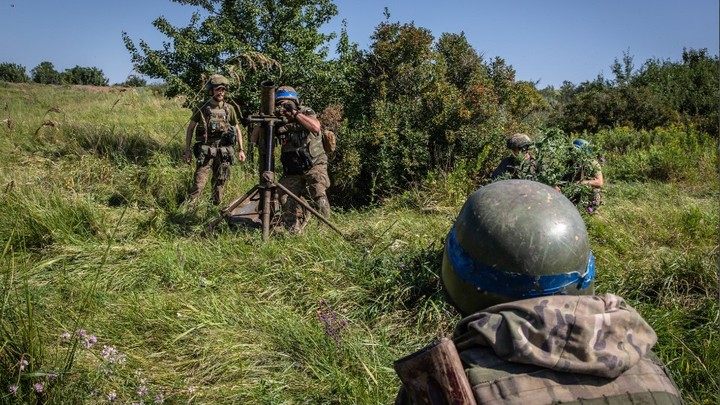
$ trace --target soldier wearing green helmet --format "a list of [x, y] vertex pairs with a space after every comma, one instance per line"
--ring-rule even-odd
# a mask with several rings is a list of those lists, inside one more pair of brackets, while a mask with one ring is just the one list
[[595, 263], [584, 222], [573, 204], [552, 187], [528, 180], [502, 180], [483, 187], [469, 197], [447, 237], [441, 273], [441, 281], [448, 300], [464, 317], [455, 328], [453, 335], [395, 362], [394, 366], [403, 384], [395, 404], [429, 403], [506, 404], [636, 404], [641, 403], [682, 404], [677, 387], [651, 349], [657, 340], [656, 332], [625, 300], [612, 294], [594, 295]]
[[532, 140], [528, 135], [521, 133], [516, 133], [506, 139], [506, 146], [513, 153], [501, 161], [495, 170], [491, 174], [491, 179], [510, 178], [517, 179], [521, 177], [521, 172], [524, 166], [529, 166], [529, 170], [534, 171], [535, 161], [529, 149], [532, 144]]
[[[245, 161], [245, 156], [239, 123], [235, 109], [225, 101], [225, 96], [229, 86], [229, 81], [223, 75], [211, 75], [205, 85], [205, 89], [211, 97], [198, 105], [194, 110], [186, 131], [185, 148], [185, 162], [189, 164], [194, 154], [197, 164], [193, 184], [189, 191], [190, 200], [196, 200], [202, 192], [209, 177], [212, 173], [213, 194], [212, 199], [214, 205], [219, 205], [222, 201], [224, 186], [230, 176], [230, 166], [238, 160]], [[191, 144], [194, 135], [195, 141], [191, 154]], [[235, 155], [237, 147], [237, 158]]]

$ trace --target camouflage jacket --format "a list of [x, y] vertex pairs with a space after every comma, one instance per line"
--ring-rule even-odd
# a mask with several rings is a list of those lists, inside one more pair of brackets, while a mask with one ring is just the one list
[[[655, 355], [649, 352], [658, 339], [655, 332], [639, 314], [620, 297], [610, 294], [597, 296], [571, 296], [563, 295], [539, 297], [497, 305], [463, 318], [454, 330], [453, 340], [474, 397], [478, 404], [640, 404], [682, 404], [677, 387]], [[410, 403], [402, 390], [395, 404]]]
[[[316, 134], [310, 132], [299, 123], [292, 122], [277, 126], [277, 135], [283, 139], [281, 150], [281, 155], [302, 153], [306, 154], [312, 165], [323, 164], [327, 164], [327, 157], [322, 142], [322, 136], [320, 133]], [[304, 115], [309, 116], [316, 117], [316, 113], [309, 107], [301, 105], [300, 110]]]

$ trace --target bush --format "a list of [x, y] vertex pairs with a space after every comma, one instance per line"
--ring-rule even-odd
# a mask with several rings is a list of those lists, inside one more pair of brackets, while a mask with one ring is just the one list
[[26, 71], [25, 67], [21, 65], [12, 63], [0, 63], [0, 80], [8, 82], [17, 83], [25, 83], [29, 81]]
[[611, 180], [634, 181], [646, 181], [651, 180], [676, 182], [683, 181], [695, 184], [705, 181], [707, 174], [715, 172], [717, 163], [716, 140], [692, 127], [672, 127], [668, 128], [658, 128], [651, 131], [638, 131], [627, 128], [620, 128], [598, 132], [596, 142], [603, 148], [608, 163], [605, 174]]

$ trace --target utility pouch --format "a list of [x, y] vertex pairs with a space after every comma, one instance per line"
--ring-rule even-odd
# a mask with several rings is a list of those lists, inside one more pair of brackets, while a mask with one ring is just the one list
[[232, 146], [223, 146], [218, 148], [221, 154], [221, 158], [222, 164], [228, 166], [237, 163], [237, 159], [235, 153], [235, 148]]
[[204, 164], [207, 158], [210, 154], [210, 147], [201, 143], [195, 143], [193, 149], [193, 153], [198, 165]]
[[281, 159], [284, 174], [293, 175], [299, 175], [304, 173], [304, 172], [312, 167], [312, 159], [306, 147], [281, 153]]
[[223, 146], [233, 146], [235, 145], [237, 141], [237, 137], [236, 133], [235, 128], [234, 126], [229, 126], [226, 132], [223, 133], [221, 137], [221, 142], [219, 143]]

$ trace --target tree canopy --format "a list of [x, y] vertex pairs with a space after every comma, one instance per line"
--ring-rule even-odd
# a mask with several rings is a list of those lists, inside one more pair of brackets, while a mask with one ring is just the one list
[[184, 94], [190, 96], [197, 94], [211, 74], [218, 73], [226, 75], [231, 80], [233, 96], [244, 107], [255, 109], [258, 104], [257, 95], [260, 82], [266, 80], [294, 86], [301, 92], [301, 96], [310, 99], [322, 96], [324, 92], [323, 84], [329, 83], [326, 68], [329, 42], [334, 35], [320, 33], [319, 28], [337, 14], [337, 9], [331, 0], [298, 0], [290, 2], [283, 0], [171, 0], [177, 3], [200, 7], [204, 13], [195, 12], [186, 27], [174, 27], [165, 17], [158, 17], [152, 24], [169, 39], [161, 49], [153, 49], [141, 38], [137, 46], [127, 34], [123, 32], [123, 38], [138, 72], [151, 77], [165, 80], [169, 86], [169, 95]]

